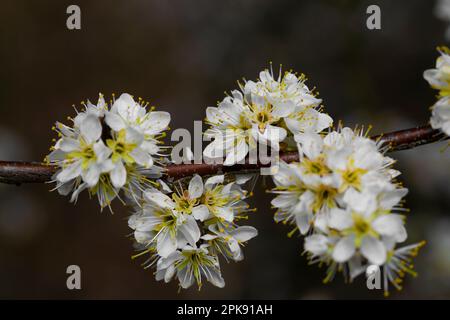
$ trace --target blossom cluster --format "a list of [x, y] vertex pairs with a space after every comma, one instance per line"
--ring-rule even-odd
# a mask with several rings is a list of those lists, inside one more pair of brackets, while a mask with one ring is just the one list
[[272, 177], [276, 186], [272, 191], [276, 195], [271, 204], [276, 208], [275, 221], [293, 225], [290, 236], [298, 230], [301, 235], [305, 235], [304, 248], [310, 262], [324, 264], [328, 266], [325, 282], [332, 280], [337, 271], [343, 271], [347, 279], [351, 281], [366, 270], [369, 265], [384, 266], [384, 289], [388, 292], [388, 282], [392, 283], [396, 288], [400, 288], [401, 278], [407, 273], [414, 273], [409, 263], [410, 256], [414, 256], [422, 243], [399, 249], [395, 249], [396, 244], [406, 241], [405, 216], [399, 213], [402, 209], [402, 198], [407, 194], [407, 190], [394, 180], [400, 173], [392, 168], [394, 160], [384, 155], [379, 143], [366, 137], [361, 130], [342, 129], [322, 135], [313, 132], [295, 136], [300, 154], [300, 161], [288, 164], [281, 163], [279, 172]]
[[53, 178], [56, 183], [56, 188], [60, 194], [67, 195], [72, 192], [71, 201], [75, 202], [80, 192], [87, 189], [90, 195], [96, 196], [102, 208], [110, 205], [111, 201], [119, 195], [120, 190], [124, 190], [127, 197], [136, 198], [141, 191], [151, 184], [150, 177], [154, 178], [160, 175], [161, 168], [157, 157], [162, 157], [160, 140], [164, 135], [163, 131], [167, 129], [170, 121], [170, 114], [166, 112], [152, 111], [146, 111], [147, 104], [141, 99], [136, 102], [131, 95], [124, 93], [117, 99], [108, 104], [101, 93], [96, 106], [89, 101], [84, 103], [84, 110], [77, 113], [70, 126], [57, 122], [54, 128], [59, 137], [46, 159], [48, 163], [56, 165], [60, 168]]
[[430, 123], [433, 128], [442, 130], [445, 134], [450, 135], [450, 50], [446, 47], [440, 47], [438, 50], [440, 54], [436, 61], [436, 68], [425, 70], [423, 75], [433, 89], [439, 90], [438, 100], [432, 107], [432, 115], [430, 121]]
[[202, 278], [206, 278], [209, 282], [218, 287], [223, 287], [225, 283], [221, 275], [219, 255], [228, 260], [239, 261], [243, 259], [241, 246], [257, 235], [257, 230], [252, 226], [238, 226], [239, 220], [247, 218], [247, 213], [253, 211], [245, 201], [249, 194], [239, 186], [246, 181], [246, 177], [226, 183], [223, 175], [212, 176], [204, 181], [199, 175], [195, 175], [189, 182], [186, 189], [181, 182], [174, 185], [174, 192], [167, 184], [165, 190], [149, 189], [143, 193], [143, 200], [129, 219], [128, 224], [134, 231], [134, 237], [141, 251], [137, 256], [148, 255], [149, 257], [145, 263], [146, 267], [156, 265], [156, 280], [163, 280], [168, 283], [174, 276], [178, 279], [180, 287], [186, 289], [196, 283], [200, 290], [202, 284]]
[[206, 122], [211, 127], [204, 133], [207, 138], [214, 139], [204, 150], [205, 157], [212, 159], [225, 157], [224, 165], [232, 165], [244, 159], [251, 150], [255, 150], [259, 144], [265, 145], [274, 150], [280, 150], [280, 143], [296, 134], [306, 132], [319, 132], [331, 126], [333, 121], [331, 117], [324, 113], [320, 112], [322, 100], [318, 98], [305, 84], [306, 79], [304, 75], [298, 76], [291, 72], [279, 73], [279, 77], [275, 78], [272, 71], [265, 70], [260, 73], [258, 81], [245, 81], [238, 90], [233, 90], [230, 96], [225, 97], [216, 107], [207, 107], [206, 112]]
[[[327, 266], [326, 283], [339, 271], [350, 281], [374, 266], [383, 269], [385, 292], [390, 283], [399, 290], [405, 274], [416, 275], [410, 263], [423, 243], [398, 248], [407, 238], [403, 202], [408, 190], [395, 180], [400, 173], [392, 168], [395, 161], [386, 155], [381, 142], [370, 139], [363, 130], [346, 128], [331, 129], [334, 120], [322, 111], [322, 100], [306, 86], [306, 76], [284, 71], [275, 77], [272, 70], [263, 70], [256, 81], [244, 81], [215, 107], [207, 107], [206, 122], [210, 127], [204, 134], [213, 140], [203, 151], [205, 158], [224, 160], [224, 166], [239, 163], [254, 151], [266, 147], [276, 151], [298, 150], [299, 161], [290, 163], [280, 162], [272, 177], [275, 185], [271, 192], [276, 195], [271, 204], [276, 208], [275, 221], [292, 226], [291, 236], [297, 232], [304, 237], [304, 250], [310, 262]], [[59, 136], [47, 158], [48, 163], [59, 167], [53, 178], [59, 193], [66, 195], [72, 193], [71, 200], [75, 202], [80, 192], [86, 189], [91, 196], [97, 196], [101, 207], [110, 207], [111, 201], [123, 192], [126, 204], [134, 209], [127, 222], [132, 231], [137, 254], [133, 257], [146, 257], [144, 267], [154, 267], [156, 280], [170, 281], [175, 278], [183, 289], [196, 284], [200, 289], [204, 279], [218, 287], [226, 285], [221, 273], [220, 261], [239, 261], [243, 259], [242, 246], [258, 234], [254, 227], [239, 224], [253, 211], [245, 200], [252, 194], [244, 189], [244, 184], [255, 179], [256, 175], [216, 175], [205, 177], [198, 175], [173, 181], [164, 178], [165, 166], [170, 163], [163, 151], [162, 140], [170, 122], [170, 113], [147, 110], [148, 104], [125, 93], [107, 103], [101, 94], [96, 105], [88, 101], [68, 126], [58, 122], [54, 128]], [[440, 98], [433, 109], [432, 126], [450, 132], [450, 115], [448, 105], [450, 89], [450, 56], [443, 50], [436, 69], [425, 71], [425, 78], [440, 91]]]

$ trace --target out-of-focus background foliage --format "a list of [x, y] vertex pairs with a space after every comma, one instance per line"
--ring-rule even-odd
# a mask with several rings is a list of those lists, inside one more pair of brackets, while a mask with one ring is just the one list
[[[185, 1], [41, 1], [7, 0], [0, 3], [1, 39], [0, 50], [0, 160], [42, 160], [55, 136], [50, 129], [56, 120], [63, 120], [74, 113], [72, 105], [86, 99], [96, 100], [99, 91], [105, 94], [127, 92], [145, 98], [173, 115], [172, 128], [193, 128], [193, 121], [203, 119], [206, 106], [213, 105], [224, 96], [224, 92], [236, 88], [236, 80], [244, 77], [252, 79], [272, 61], [274, 65], [307, 73], [310, 87], [317, 86], [329, 114], [349, 126], [359, 124], [374, 125], [373, 134], [425, 124], [429, 118], [429, 108], [435, 100], [435, 93], [422, 78], [422, 71], [435, 65], [436, 45], [445, 44], [446, 23], [436, 18], [433, 0], [376, 1], [274, 1], [262, 0], [228, 1], [195, 0]], [[119, 204], [114, 205], [114, 216], [107, 211], [99, 212], [97, 203], [83, 194], [75, 207], [65, 198], [49, 191], [50, 185], [0, 186], [0, 298], [291, 298], [381, 298], [383, 293], [366, 290], [364, 279], [347, 286], [339, 276], [332, 284], [322, 285], [323, 270], [309, 265], [301, 255], [302, 245], [300, 238], [287, 239], [288, 228], [273, 222], [268, 198], [264, 191], [267, 186], [258, 184], [253, 202], [260, 209], [249, 220], [261, 233], [245, 247], [246, 260], [239, 263], [223, 263], [222, 272], [227, 283], [224, 290], [205, 285], [199, 293], [195, 288], [177, 293], [177, 285], [155, 282], [152, 271], [140, 269], [139, 262], [129, 260], [133, 252], [126, 219], [128, 211]], [[420, 274], [417, 279], [407, 278], [404, 290], [392, 298], [450, 298], [450, 151], [441, 152], [446, 144], [436, 144], [393, 154], [403, 175], [401, 179], [410, 190], [406, 204], [411, 210], [407, 224], [410, 243], [425, 239], [429, 243], [415, 261]], [[382, 13], [382, 30], [371, 31], [366, 28], [366, 7], [374, 3], [380, 5]], [[70, 32], [66, 27], [66, 7], [78, 3], [82, 12], [82, 30]], [[66, 266], [78, 264], [82, 271], [82, 291], [66, 290]]]

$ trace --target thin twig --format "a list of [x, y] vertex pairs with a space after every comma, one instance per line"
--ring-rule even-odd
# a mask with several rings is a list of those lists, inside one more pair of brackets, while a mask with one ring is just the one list
[[[58, 169], [58, 167], [35, 162], [0, 161], [0, 183], [4, 183], [20, 185], [22, 183], [42, 183], [50, 181], [51, 177]], [[429, 125], [387, 133], [371, 137], [374, 140], [380, 141], [383, 146], [389, 146], [388, 151], [394, 151], [410, 149], [418, 146], [448, 139], [441, 131], [432, 129]], [[254, 172], [260, 168], [269, 166], [260, 163], [256, 164], [247, 163], [242, 164], [238, 164], [231, 166], [225, 166], [221, 164], [208, 164], [204, 163], [198, 164], [188, 164], [170, 165], [166, 167], [165, 175], [170, 178], [177, 179], [195, 174], [204, 175], [210, 175], [229, 172], [238, 172], [243, 173], [250, 172]], [[280, 159], [286, 162], [293, 162], [299, 160], [299, 156], [297, 152], [280, 153]]]

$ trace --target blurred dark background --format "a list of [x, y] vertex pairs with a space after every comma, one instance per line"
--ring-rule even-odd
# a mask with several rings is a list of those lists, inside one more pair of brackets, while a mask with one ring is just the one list
[[[3, 0], [0, 5], [1, 35], [0, 64], [0, 160], [42, 160], [51, 144], [53, 123], [74, 114], [72, 105], [86, 99], [96, 100], [99, 92], [106, 94], [126, 92], [148, 99], [151, 103], [172, 114], [171, 128], [193, 128], [193, 121], [203, 119], [206, 106], [213, 105], [243, 77], [254, 79], [272, 60], [274, 65], [306, 73], [309, 78], [308, 85], [317, 87], [329, 114], [351, 127], [357, 124], [374, 125], [373, 134], [405, 128], [427, 123], [430, 115], [429, 108], [435, 101], [435, 93], [422, 78], [423, 70], [433, 67], [437, 56], [435, 47], [446, 43], [444, 37], [447, 24], [437, 18], [434, 12], [435, 1], [424, 0], [378, 1], [323, 0], [319, 1], [274, 1], [262, 0], [228, 1], [193, 0], [189, 1], [46, 1]], [[366, 290], [364, 278], [349, 286], [338, 276], [332, 284], [322, 285], [324, 270], [308, 265], [301, 253], [303, 244], [299, 238], [287, 239], [287, 227], [273, 223], [269, 200], [264, 191], [268, 186], [258, 184], [253, 202], [260, 209], [249, 220], [261, 233], [245, 247], [246, 260], [239, 263], [222, 263], [222, 272], [226, 282], [224, 290], [205, 285], [199, 293], [195, 288], [178, 293], [175, 281], [168, 285], [155, 281], [152, 271], [142, 269], [137, 261], [130, 261], [133, 252], [126, 220], [128, 211], [116, 202], [113, 216], [107, 211], [99, 212], [97, 203], [82, 193], [76, 206], [69, 203], [69, 199], [49, 192], [51, 185], [0, 186], [0, 298], [252, 298], [295, 299], [318, 298], [381, 298], [383, 293]], [[391, 298], [450, 298], [450, 156], [443, 143], [391, 154], [398, 160], [397, 166], [403, 173], [401, 179], [410, 190], [406, 204], [411, 210], [407, 224], [410, 244], [425, 239], [429, 242], [416, 260], [418, 279], [407, 278], [404, 290]], [[72, 264], [80, 265], [82, 272], [82, 291], [69, 291], [66, 287], [66, 267]], [[373, 31], [366, 29], [366, 8], [370, 3], [381, 6], [382, 29]], [[81, 6], [81, 30], [66, 29], [66, 9], [71, 3]]]

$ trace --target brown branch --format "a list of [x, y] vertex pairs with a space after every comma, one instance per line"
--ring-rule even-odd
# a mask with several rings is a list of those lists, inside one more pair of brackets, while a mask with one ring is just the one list
[[[56, 166], [33, 162], [4, 161], [0, 161], [0, 183], [16, 184], [27, 183], [41, 183], [49, 181], [58, 168]], [[380, 141], [383, 146], [389, 146], [388, 151], [394, 151], [410, 149], [422, 145], [448, 139], [441, 131], [432, 129], [429, 125], [409, 129], [387, 133], [371, 137], [371, 139]], [[260, 163], [256, 164], [251, 164], [247, 163], [230, 166], [224, 166], [221, 164], [203, 164], [192, 164], [170, 165], [166, 167], [166, 176], [170, 178], [175, 179], [193, 175], [193, 174], [208, 175], [230, 172], [239, 172], [243, 173], [250, 172], [254, 172], [259, 169], [266, 166]], [[280, 154], [280, 159], [286, 162], [292, 162], [300, 160], [297, 152], [289, 152]]]
[[397, 151], [415, 148], [417, 146], [423, 145], [431, 143], [448, 139], [449, 137], [439, 130], [434, 129], [429, 125], [425, 125], [414, 128], [402, 130], [384, 134], [379, 135], [370, 137], [375, 140], [381, 139], [379, 140], [385, 145], [390, 145], [390, 151]]

